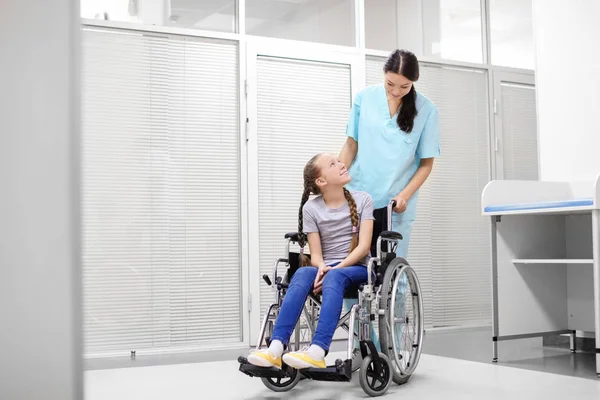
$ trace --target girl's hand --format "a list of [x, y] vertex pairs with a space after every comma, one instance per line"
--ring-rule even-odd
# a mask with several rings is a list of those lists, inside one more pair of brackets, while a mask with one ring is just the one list
[[334, 268], [329, 266], [328, 266], [323, 263], [319, 265], [317, 275], [315, 279], [314, 286], [314, 293], [317, 294], [322, 290], [322, 286], [324, 279], [325, 274], [330, 270]]

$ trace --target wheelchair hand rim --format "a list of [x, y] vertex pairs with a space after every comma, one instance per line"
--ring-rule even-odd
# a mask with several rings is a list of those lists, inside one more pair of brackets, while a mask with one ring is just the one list
[[[401, 375], [411, 375], [414, 371], [419, 361], [423, 336], [423, 319], [422, 298], [419, 283], [415, 272], [409, 265], [399, 265], [394, 272], [395, 274], [390, 303], [389, 318], [389, 324], [392, 346], [394, 354], [393, 361], [394, 365]], [[405, 329], [402, 330], [402, 344], [404, 344], [405, 349], [400, 349], [396, 332], [396, 312], [398, 289], [403, 276], [407, 283], [405, 290], [410, 290], [410, 294], [409, 298], [413, 304], [412, 321], [413, 336], [409, 338], [404, 337]], [[404, 326], [409, 325], [404, 322], [407, 316], [406, 307], [406, 295], [404, 294], [405, 298], [404, 313], [402, 317], [403, 322], [401, 322]], [[417, 310], [413, 310], [416, 306]]]

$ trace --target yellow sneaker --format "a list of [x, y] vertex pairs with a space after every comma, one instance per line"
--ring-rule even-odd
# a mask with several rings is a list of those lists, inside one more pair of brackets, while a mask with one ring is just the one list
[[282, 364], [282, 358], [274, 356], [274, 355], [266, 349], [265, 350], [252, 352], [247, 359], [250, 364], [261, 367], [275, 367], [281, 370]]
[[325, 360], [315, 360], [309, 356], [305, 350], [301, 352], [293, 352], [287, 353], [283, 355], [283, 361], [289, 366], [296, 369], [317, 368], [326, 368]]

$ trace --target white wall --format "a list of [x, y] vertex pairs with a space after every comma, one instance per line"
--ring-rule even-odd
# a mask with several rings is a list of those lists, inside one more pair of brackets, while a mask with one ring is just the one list
[[78, 142], [79, 73], [76, 61], [79, 43], [79, 0], [2, 0], [0, 18], [0, 184], [0, 400], [71, 400], [83, 398], [80, 353], [79, 283], [79, 260]]
[[600, 57], [597, 50], [600, 33], [600, 2], [596, 0], [572, 0], [568, 5], [562, 0], [533, 0], [534, 35], [536, 46], [536, 75], [540, 169], [540, 180], [592, 180], [600, 171], [600, 129], [598, 121], [600, 114]]

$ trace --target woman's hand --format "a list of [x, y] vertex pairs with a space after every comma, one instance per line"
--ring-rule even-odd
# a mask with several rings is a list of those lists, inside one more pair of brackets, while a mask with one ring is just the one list
[[404, 194], [401, 193], [398, 195], [393, 199], [396, 203], [396, 205], [393, 210], [397, 213], [402, 213], [406, 210], [408, 199]]
[[314, 293], [317, 294], [322, 290], [322, 285], [324, 280], [325, 274], [330, 270], [334, 268], [329, 266], [328, 266], [323, 263], [321, 263], [318, 268], [317, 276], [316, 276], [314, 284]]
[[397, 213], [402, 213], [406, 211], [407, 203], [408, 201], [424, 183], [431, 173], [434, 161], [434, 158], [425, 158], [420, 160], [420, 165], [408, 184], [394, 199], [396, 202], [396, 206], [393, 210]]

